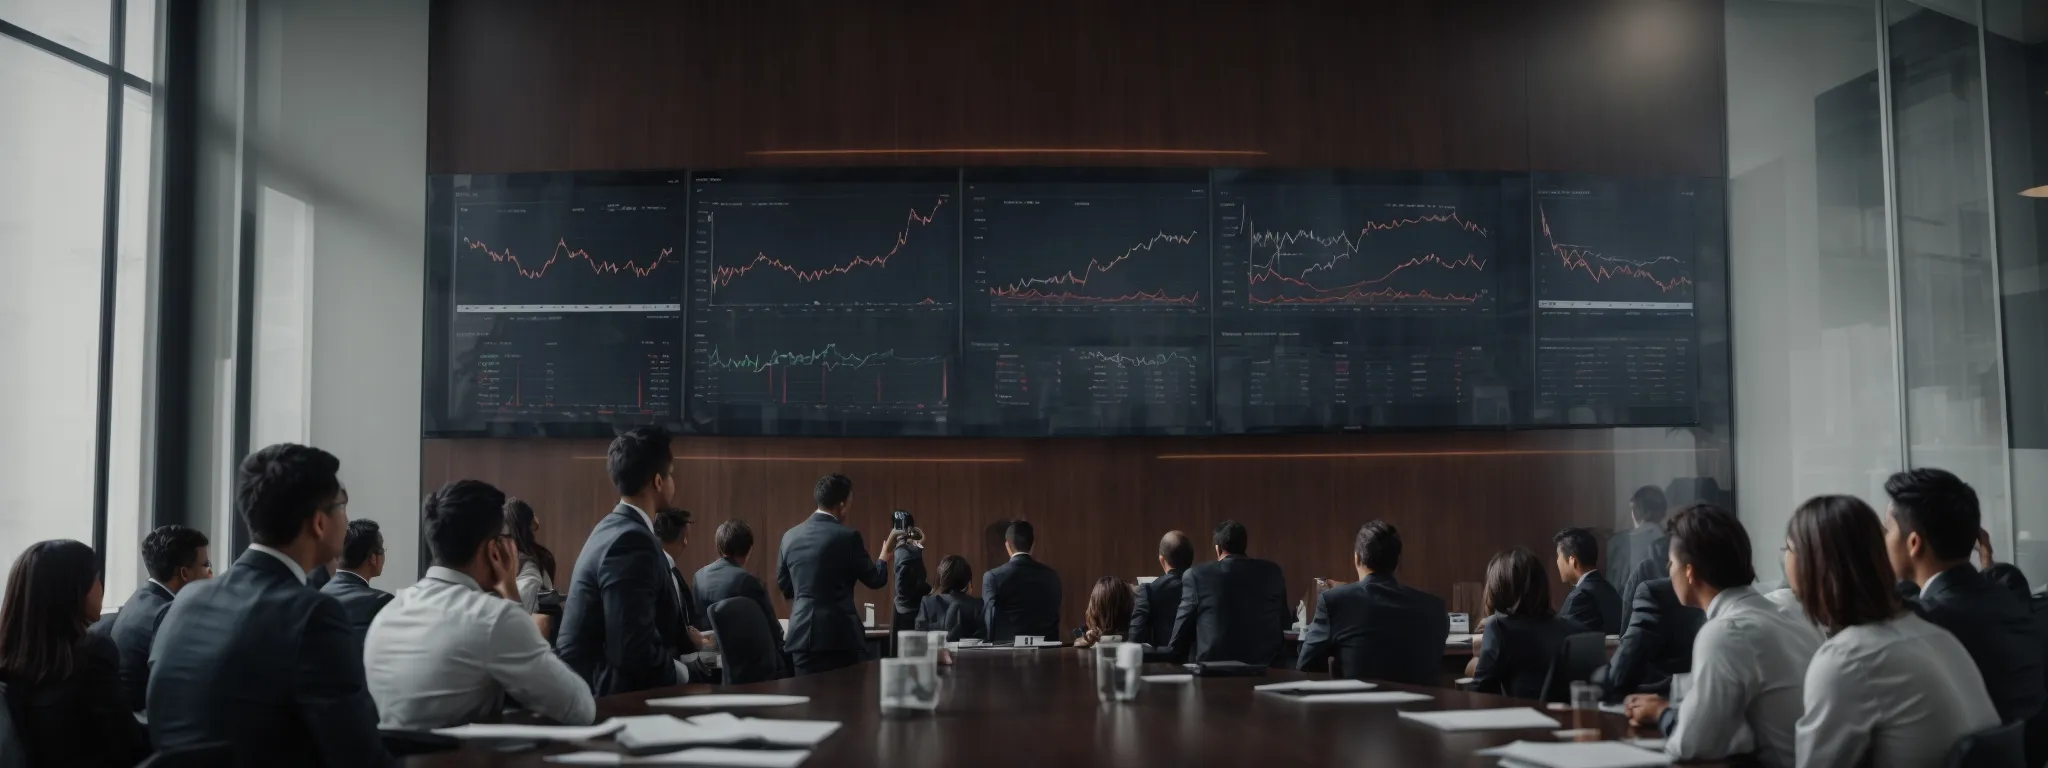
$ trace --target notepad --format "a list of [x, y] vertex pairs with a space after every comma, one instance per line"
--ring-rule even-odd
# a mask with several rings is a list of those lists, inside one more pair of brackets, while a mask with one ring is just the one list
[[1433, 700], [1432, 696], [1425, 694], [1401, 691], [1367, 691], [1363, 692], [1327, 693], [1291, 697], [1305, 703], [1334, 703], [1379, 704], [1407, 703]]
[[808, 703], [811, 697], [805, 696], [770, 694], [701, 694], [647, 700], [646, 704], [651, 707], [696, 708], [728, 708], [779, 707]]
[[684, 719], [668, 715], [657, 715], [615, 718], [624, 724], [616, 739], [622, 747], [637, 752], [697, 746], [737, 745], [742, 744], [786, 748], [813, 748], [839, 729], [841, 724], [835, 721], [792, 720], [736, 717], [728, 713], [713, 713]]
[[658, 755], [636, 757], [607, 752], [588, 751], [545, 757], [546, 761], [559, 764], [593, 766], [644, 765], [675, 765], [714, 766], [734, 768], [796, 768], [810, 756], [810, 750], [760, 750], [701, 747]]
[[1557, 729], [1560, 725], [1558, 721], [1532, 708], [1524, 707], [1511, 708], [1418, 712], [1404, 711], [1399, 713], [1399, 717], [1446, 731], [1528, 729]]
[[1664, 753], [1645, 750], [1616, 741], [1568, 742], [1555, 743], [1518, 741], [1504, 746], [1481, 750], [1477, 754], [1498, 757], [1502, 765], [1530, 766], [1534, 768], [1651, 768], [1673, 764], [1672, 758]]
[[1192, 674], [1180, 673], [1182, 674], [1158, 674], [1141, 676], [1141, 680], [1147, 683], [1162, 684], [1191, 683], [1195, 678]]
[[470, 724], [432, 730], [435, 734], [462, 739], [538, 740], [576, 741], [594, 739], [619, 731], [625, 725], [615, 719], [604, 723], [588, 726], [565, 726], [506, 724]]
[[1300, 680], [1266, 684], [1255, 686], [1253, 690], [1274, 693], [1328, 693], [1362, 691], [1378, 688], [1377, 684], [1351, 679], [1336, 679], [1334, 680]]

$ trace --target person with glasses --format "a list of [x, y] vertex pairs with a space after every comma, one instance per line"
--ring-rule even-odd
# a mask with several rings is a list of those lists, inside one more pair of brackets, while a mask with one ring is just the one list
[[320, 591], [334, 597], [341, 603], [359, 634], [366, 632], [372, 620], [393, 598], [393, 594], [373, 588], [369, 582], [383, 573], [385, 562], [384, 544], [379, 525], [374, 520], [359, 519], [351, 521], [347, 527], [340, 565], [328, 582], [320, 587]]
[[620, 498], [613, 511], [597, 523], [572, 568], [558, 640], [559, 655], [602, 696], [677, 685], [688, 679], [687, 669], [676, 658], [689, 639], [679, 635], [684, 625], [681, 599], [656, 531], [654, 515], [671, 506], [674, 487], [670, 433], [662, 427], [639, 427], [618, 436], [608, 449], [607, 470]]

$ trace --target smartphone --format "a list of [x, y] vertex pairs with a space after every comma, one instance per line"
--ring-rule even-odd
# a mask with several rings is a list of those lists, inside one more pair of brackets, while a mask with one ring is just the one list
[[895, 530], [908, 530], [915, 527], [914, 516], [910, 512], [903, 510], [895, 510], [892, 514], [892, 528]]

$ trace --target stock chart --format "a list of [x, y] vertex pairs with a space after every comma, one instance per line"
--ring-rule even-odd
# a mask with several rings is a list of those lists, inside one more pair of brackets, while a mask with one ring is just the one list
[[584, 311], [591, 310], [680, 312], [685, 284], [684, 247], [685, 227], [680, 216], [684, 194], [679, 185], [642, 187], [555, 185], [511, 188], [478, 193], [457, 203], [452, 298], [459, 311]]
[[750, 174], [700, 174], [693, 180], [693, 243], [698, 304], [706, 309], [857, 307], [927, 308], [957, 304], [960, 218], [956, 173], [900, 172], [795, 174], [765, 171]]
[[961, 428], [969, 433], [1077, 435], [1128, 434], [1189, 434], [1209, 431], [1209, 359], [1206, 347], [1151, 345], [1120, 340], [1115, 345], [980, 340], [968, 341], [964, 372], [975, 396], [964, 402]]
[[583, 313], [459, 313], [454, 318], [450, 365], [452, 384], [448, 406], [456, 424], [479, 430], [493, 423], [599, 422], [621, 424], [663, 423], [675, 420], [681, 379], [680, 316], [673, 314]]
[[1046, 313], [1158, 311], [1204, 313], [1209, 302], [1209, 249], [1206, 174], [1135, 174], [1155, 179], [1045, 172], [970, 176], [964, 188], [971, 210], [965, 242], [974, 303], [991, 311]]
[[949, 417], [957, 364], [955, 329], [920, 318], [882, 317], [785, 318], [749, 317], [740, 322], [692, 321], [690, 419], [705, 427], [738, 434], [942, 434]]

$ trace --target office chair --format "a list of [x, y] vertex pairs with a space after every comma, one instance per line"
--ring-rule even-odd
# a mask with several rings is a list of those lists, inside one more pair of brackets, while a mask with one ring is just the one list
[[0, 683], [0, 768], [26, 768], [28, 764], [26, 751], [13, 724], [11, 710], [6, 696], [7, 688], [5, 683]]
[[227, 742], [207, 742], [157, 751], [137, 767], [140, 768], [210, 768], [232, 764], [234, 756], [232, 745]]
[[2022, 768], [2026, 765], [2025, 748], [2025, 720], [2020, 720], [1963, 737], [1951, 749], [1944, 765], [1948, 768]]
[[721, 600], [711, 606], [708, 611], [712, 628], [718, 639], [724, 684], [731, 685], [768, 681], [785, 677], [781, 659], [781, 649], [776, 647], [770, 623], [771, 619], [752, 599], [735, 597]]
[[956, 642], [963, 639], [977, 639], [986, 640], [988, 635], [980, 610], [973, 606], [954, 604], [948, 608], [942, 620], [942, 629], [947, 632], [948, 642]]
[[1566, 638], [1546, 675], [1543, 691], [1543, 702], [1568, 702], [1570, 683], [1577, 681], [1591, 681], [1594, 671], [1605, 662], [1605, 635], [1597, 632], [1573, 634]]

